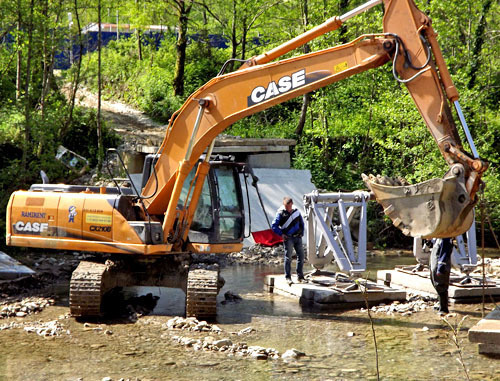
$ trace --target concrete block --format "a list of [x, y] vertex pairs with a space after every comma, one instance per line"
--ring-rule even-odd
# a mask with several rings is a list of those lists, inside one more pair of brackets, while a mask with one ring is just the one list
[[437, 295], [435, 290], [431, 282], [429, 277], [419, 273], [409, 274], [405, 272], [401, 272], [396, 270], [378, 270], [377, 273], [377, 281], [386, 284], [390, 282], [390, 286], [395, 287], [402, 287], [408, 289], [416, 290]]
[[483, 319], [478, 322], [475, 326], [470, 329], [468, 333], [469, 341], [477, 343], [488, 344], [493, 345], [500, 346], [500, 307], [496, 307], [496, 309], [491, 312]]
[[[379, 270], [377, 273], [377, 283], [383, 284], [433, 295], [438, 297], [430, 279], [429, 271], [422, 271], [412, 272], [405, 270], [399, 270]], [[448, 293], [450, 299], [455, 302], [471, 302], [481, 300], [483, 293], [483, 288], [477, 284], [466, 284], [462, 285], [457, 281], [462, 277], [457, 273], [451, 275], [451, 281]], [[485, 288], [484, 292], [486, 296], [500, 297], [500, 280], [496, 279], [489, 279], [489, 286]]]
[[144, 162], [145, 156], [142, 154], [137, 152], [131, 151], [124, 151], [122, 154], [125, 165], [129, 173], [142, 173]]
[[248, 156], [248, 164], [253, 168], [273, 168], [290, 169], [290, 156], [288, 152], [286, 153], [271, 153], [253, 154]]
[[314, 296], [312, 300], [316, 303], [328, 304], [329, 303], [337, 303], [342, 301], [342, 295], [338, 292], [331, 290], [311, 290], [313, 295]]
[[[284, 275], [269, 275], [265, 281], [266, 285], [273, 284], [272, 292], [298, 300], [301, 304], [305, 304], [321, 310], [335, 309], [356, 308], [365, 306], [365, 295], [358, 289], [348, 290], [348, 286], [352, 285], [352, 282], [341, 281], [337, 282], [333, 274], [329, 276], [322, 275], [307, 283], [294, 283], [290, 285], [286, 281]], [[366, 296], [368, 300], [369, 304], [377, 304], [383, 302], [391, 302], [397, 300], [406, 300], [406, 291], [391, 288], [371, 282], [369, 282], [369, 290]]]
[[478, 350], [479, 354], [488, 355], [500, 355], [500, 345], [488, 344], [484, 344], [480, 343], [478, 346]]

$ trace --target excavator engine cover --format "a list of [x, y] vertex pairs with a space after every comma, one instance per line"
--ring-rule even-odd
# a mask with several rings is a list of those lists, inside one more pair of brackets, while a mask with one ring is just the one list
[[385, 214], [390, 217], [394, 225], [406, 235], [414, 237], [431, 238], [445, 238], [458, 236], [466, 232], [470, 227], [473, 221], [473, 209], [475, 202], [471, 202], [470, 198], [465, 186], [464, 169], [460, 163], [452, 166], [442, 179], [438, 178], [412, 185], [393, 186], [382, 184], [372, 176], [363, 175], [363, 180], [375, 195], [377, 201], [383, 206]]

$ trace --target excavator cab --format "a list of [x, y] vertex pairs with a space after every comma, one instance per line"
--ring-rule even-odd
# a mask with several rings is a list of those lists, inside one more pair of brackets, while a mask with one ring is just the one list
[[[188, 241], [192, 244], [200, 244], [198, 248], [206, 244], [216, 245], [221, 244], [241, 243], [244, 237], [244, 212], [243, 199], [239, 174], [243, 171], [243, 164], [235, 162], [232, 157], [224, 156], [216, 156], [214, 160], [210, 160], [210, 169], [205, 179], [188, 235]], [[195, 165], [185, 180], [177, 206], [178, 211], [186, 210], [191, 201], [193, 183], [197, 170], [197, 165]], [[148, 155], [145, 159], [143, 173], [142, 188], [146, 184], [149, 178], [153, 173], [153, 167], [159, 156], [155, 155]]]
[[[210, 170], [204, 183], [202, 191], [190, 230], [188, 235], [190, 243], [209, 243], [213, 244], [226, 243], [238, 243], [243, 240], [244, 228], [244, 217], [243, 200], [239, 175], [241, 165], [233, 162], [215, 161], [217, 162], [210, 162], [211, 166]], [[184, 186], [180, 201], [185, 199], [188, 188], [195, 171], [195, 168], [191, 173]]]

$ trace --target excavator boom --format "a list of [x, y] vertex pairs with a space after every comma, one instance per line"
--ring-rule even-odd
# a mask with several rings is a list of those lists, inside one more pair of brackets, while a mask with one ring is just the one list
[[[214, 78], [190, 96], [176, 115], [159, 150], [161, 155], [156, 166], [158, 178], [158, 190], [154, 196], [145, 201], [149, 214], [160, 214], [167, 211], [166, 221], [170, 215], [168, 208], [175, 208], [178, 196], [174, 185], [182, 186], [183, 179], [215, 137], [230, 125], [243, 118], [300, 95], [322, 87], [371, 68], [378, 67], [390, 59], [386, 49], [387, 45], [393, 46], [388, 38], [375, 35], [365, 35], [348, 44], [281, 61], [253, 67]], [[144, 195], [152, 194], [156, 185], [154, 179], [150, 179], [143, 191]], [[191, 140], [190, 144], [185, 143]]]
[[[442, 182], [434, 181], [430, 186], [392, 187], [367, 180], [368, 185], [393, 221], [404, 233], [416, 236], [433, 237], [454, 236], [466, 231], [472, 222], [471, 211], [475, 203], [475, 194], [479, 188], [481, 174], [487, 169], [487, 162], [464, 153], [448, 102], [458, 102], [458, 95], [445, 64], [429, 18], [416, 7], [412, 0], [385, 0], [384, 34], [364, 35], [347, 44], [275, 62], [269, 62], [324, 33], [338, 28], [347, 19], [383, 1], [373, 0], [346, 15], [332, 18], [308, 32], [266, 53], [250, 59], [237, 71], [215, 77], [190, 96], [178, 112], [173, 116], [164, 141], [159, 150], [161, 156], [156, 166], [158, 182], [151, 178], [142, 193], [154, 196], [145, 201], [148, 212], [155, 215], [165, 214], [163, 229], [165, 239], [174, 235], [174, 226], [178, 217], [176, 210], [179, 196], [186, 176], [202, 154], [219, 133], [238, 120], [282, 102], [393, 60], [393, 72], [397, 80], [405, 84], [447, 163], [453, 167]], [[419, 207], [427, 204], [430, 213], [417, 219]], [[426, 227], [426, 219], [434, 221]], [[157, 185], [158, 191], [152, 194]]]

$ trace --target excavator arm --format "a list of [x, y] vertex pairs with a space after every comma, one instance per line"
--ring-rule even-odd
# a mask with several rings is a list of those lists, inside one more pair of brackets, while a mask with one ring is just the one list
[[[394, 36], [397, 45], [393, 59], [393, 72], [396, 80], [406, 85], [413, 100], [450, 169], [443, 179], [435, 179], [411, 186], [398, 186], [394, 187], [364, 178], [366, 183], [395, 225], [408, 235], [427, 238], [444, 238], [457, 236], [466, 232], [473, 222], [473, 208], [477, 201], [476, 194], [481, 184], [480, 177], [489, 164], [479, 158], [458, 101], [458, 92], [453, 84], [429, 18], [416, 7], [413, 1], [399, 0], [384, 1], [386, 9], [383, 21], [384, 32]], [[450, 101], [454, 105], [467, 137], [473, 156], [464, 151], [458, 133], [449, 104]]]
[[[451, 80], [428, 17], [417, 9], [412, 0], [384, 0], [385, 12], [383, 21], [384, 33], [361, 36], [347, 44], [275, 62], [271, 61], [326, 32], [336, 29], [349, 18], [382, 2], [382, 0], [373, 0], [341, 17], [334, 17], [310, 31], [266, 53], [250, 59], [237, 71], [215, 77], [191, 95], [180, 109], [172, 117], [164, 140], [158, 152], [160, 156], [155, 167], [156, 176], [150, 178], [142, 193], [150, 197], [143, 201], [149, 215], [164, 215], [163, 223], [164, 241], [174, 236], [176, 227], [185, 226], [192, 218], [198, 200], [196, 188], [203, 185], [203, 174], [198, 178], [188, 211], [182, 214], [177, 207], [184, 181], [205, 150], [210, 153], [216, 136], [238, 120], [293, 98], [372, 68], [378, 67], [392, 60], [394, 76], [406, 85], [417, 107], [450, 168], [445, 178], [411, 186], [391, 186], [368, 180], [366, 182], [395, 224], [408, 235], [428, 237], [451, 237], [465, 232], [472, 222], [472, 211], [481, 176], [487, 167], [487, 163], [464, 152], [453, 119], [448, 100], [458, 105], [458, 94]], [[419, 215], [419, 209], [425, 205], [429, 213]], [[430, 226], [425, 227], [426, 218], [431, 220]]]
[[[20, 190], [12, 193], [7, 206], [6, 245], [103, 252], [132, 256], [127, 260], [83, 261], [73, 273], [70, 285], [70, 310], [74, 316], [99, 316], [104, 295], [109, 289], [137, 284], [183, 288], [186, 294], [186, 315], [212, 319], [216, 313], [216, 298], [220, 285], [217, 268], [201, 269], [194, 265], [188, 267], [191, 258], [184, 253], [232, 252], [242, 247], [242, 200], [236, 193], [240, 186], [237, 172], [226, 163], [208, 163], [216, 136], [236, 121], [277, 104], [372, 68], [378, 67], [392, 60], [393, 73], [397, 80], [405, 84], [450, 169], [443, 177], [412, 185], [387, 183], [370, 176], [364, 180], [372, 192], [355, 192], [351, 194], [305, 195], [310, 207], [319, 217], [320, 227], [326, 239], [318, 248], [334, 252], [340, 267], [353, 273], [362, 271], [366, 256], [362, 243], [366, 241], [366, 206], [368, 199], [375, 197], [396, 226], [406, 234], [426, 238], [452, 237], [464, 233], [472, 223], [475, 195], [481, 184], [480, 179], [487, 166], [476, 152], [458, 103], [458, 95], [447, 70], [428, 17], [418, 10], [412, 0], [372, 0], [342, 16], [331, 18], [321, 25], [270, 51], [249, 60], [237, 71], [215, 77], [195, 92], [172, 117], [157, 156], [150, 161], [156, 165], [140, 196], [119, 187], [54, 184], [33, 184], [28, 191]], [[314, 38], [337, 28], [350, 18], [383, 2], [385, 9], [383, 33], [362, 36], [347, 44], [279, 61], [272, 61]], [[472, 157], [463, 150], [448, 102], [454, 103], [469, 141]], [[359, 251], [355, 253], [348, 225], [356, 207], [360, 207]], [[192, 224], [200, 197], [211, 211], [210, 221], [198, 231], [194, 229], [200, 221]], [[329, 232], [335, 206], [340, 212], [342, 231]], [[328, 252], [324, 257], [314, 259], [316, 265], [323, 265], [332, 258]], [[319, 204], [322, 200], [327, 208], [322, 215]], [[208, 194], [202, 187], [208, 175], [208, 183]], [[145, 164], [144, 177], [149, 175], [149, 166]], [[309, 240], [313, 235], [313, 229], [309, 229]], [[196, 174], [190, 173], [197, 163]], [[198, 163], [205, 151], [205, 160]], [[314, 250], [316, 245], [309, 245], [309, 250]]]

